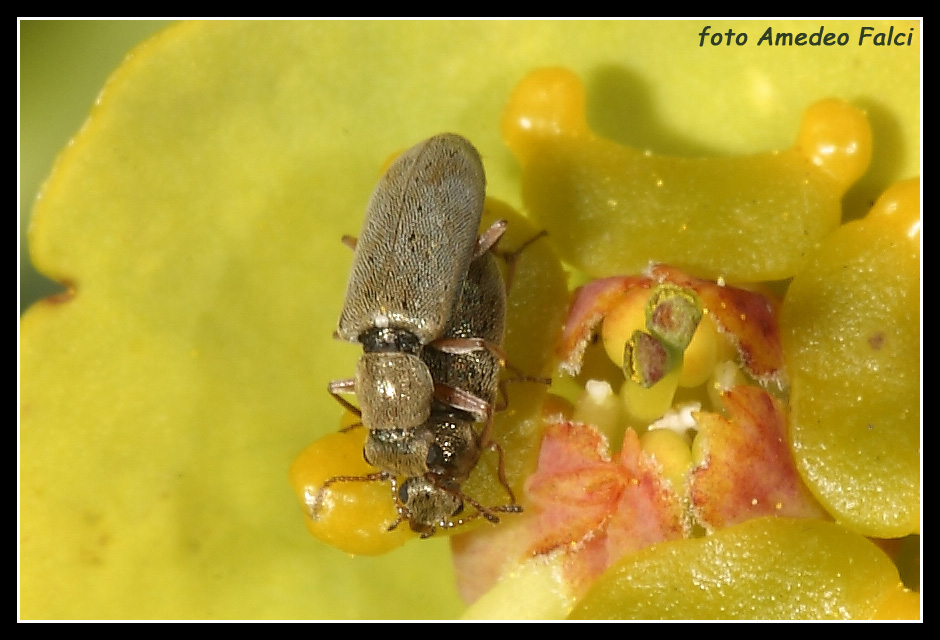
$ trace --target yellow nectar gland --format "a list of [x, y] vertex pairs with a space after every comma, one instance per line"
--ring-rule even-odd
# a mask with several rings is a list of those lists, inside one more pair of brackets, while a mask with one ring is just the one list
[[418, 536], [407, 527], [399, 527], [392, 531], [387, 528], [399, 518], [395, 502], [388, 481], [345, 481], [332, 483], [323, 491], [323, 486], [330, 479], [337, 476], [361, 476], [376, 472], [363, 458], [362, 451], [368, 431], [363, 428], [353, 428], [348, 430], [328, 434], [307, 447], [292, 463], [289, 473], [289, 480], [304, 509], [306, 527], [314, 537], [347, 553], [359, 555], [377, 555], [391, 550]]

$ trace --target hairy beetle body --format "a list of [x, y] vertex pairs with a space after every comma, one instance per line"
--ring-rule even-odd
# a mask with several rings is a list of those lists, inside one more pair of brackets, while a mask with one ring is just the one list
[[[470, 502], [480, 515], [494, 522], [499, 520], [492, 511], [516, 511], [520, 510], [509, 487], [510, 506], [486, 507], [462, 492], [461, 487], [477, 464], [483, 451], [493, 445], [489, 440], [489, 414], [482, 433], [474, 428], [475, 417], [466, 411], [456, 409], [440, 399], [435, 399], [429, 420], [416, 432], [433, 434], [433, 440], [428, 448], [423, 474], [397, 474], [406, 477], [396, 493], [402, 519], [407, 519], [412, 529], [430, 536], [438, 526], [447, 527], [456, 525], [453, 518], [461, 513], [465, 502]], [[436, 383], [450, 389], [459, 389], [484, 400], [491, 409], [495, 405], [502, 362], [494, 350], [501, 347], [505, 331], [506, 303], [506, 290], [494, 255], [489, 251], [472, 261], [458, 303], [442, 337], [446, 339], [478, 339], [490, 347], [459, 353], [453, 353], [431, 347], [424, 351], [423, 357]]]
[[331, 382], [329, 390], [337, 399], [340, 392], [355, 391], [359, 401], [358, 410], [342, 400], [344, 405], [360, 412], [364, 426], [370, 429], [412, 429], [428, 419], [436, 384], [421, 356], [425, 346], [442, 336], [461, 292], [471, 260], [478, 249], [477, 236], [485, 195], [485, 176], [480, 155], [470, 142], [457, 134], [441, 134], [419, 143], [396, 158], [380, 180], [371, 197], [361, 234], [355, 241], [355, 254], [335, 337], [362, 344], [363, 350], [354, 379]]
[[[425, 537], [439, 526], [450, 527], [466, 501], [491, 522], [499, 521], [493, 511], [520, 511], [510, 488], [499, 472], [512, 504], [487, 508], [460, 490], [486, 448], [499, 448], [488, 437], [502, 363], [500, 355], [505, 328], [506, 288], [491, 248], [506, 229], [501, 220], [477, 238], [485, 194], [485, 178], [479, 154], [468, 141], [454, 134], [441, 134], [419, 144], [397, 157], [381, 180], [371, 198], [361, 235], [354, 242], [355, 256], [335, 337], [363, 344], [355, 379], [331, 382], [329, 390], [345, 406], [360, 413], [363, 426], [370, 430], [362, 455], [378, 472], [364, 476], [337, 476], [327, 481], [320, 491], [339, 481], [390, 481], [399, 510], [400, 518]], [[359, 409], [340, 399], [338, 392], [355, 391], [360, 405]], [[475, 422], [486, 422], [481, 432], [475, 428]]]
[[455, 304], [474, 251], [485, 195], [485, 176], [479, 152], [466, 139], [454, 134], [440, 134], [412, 147], [397, 158], [380, 180], [369, 202], [366, 219], [357, 242], [350, 276], [336, 334], [342, 340], [360, 341], [363, 333], [375, 328], [402, 329], [418, 338], [420, 344], [426, 344], [440, 336]]

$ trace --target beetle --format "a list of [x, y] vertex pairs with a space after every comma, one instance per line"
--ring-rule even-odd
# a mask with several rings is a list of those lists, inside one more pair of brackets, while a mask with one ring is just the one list
[[[466, 339], [478, 348], [443, 350], [430, 348], [422, 351], [422, 357], [436, 385], [445, 389], [443, 399], [433, 398], [429, 418], [417, 428], [370, 429], [363, 454], [367, 462], [379, 469], [376, 473], [359, 476], [338, 476], [328, 479], [320, 489], [319, 496], [333, 483], [344, 481], [389, 481], [400, 515], [390, 529], [407, 520], [411, 528], [425, 537], [432, 535], [438, 527], [450, 528], [481, 516], [494, 523], [500, 522], [496, 512], [517, 513], [522, 511], [504, 475], [502, 451], [489, 436], [502, 363], [501, 346], [505, 331], [506, 289], [494, 255], [489, 251], [471, 261], [457, 305], [443, 332], [441, 341], [459, 344]], [[499, 478], [509, 497], [509, 504], [487, 507], [462, 491], [462, 487], [486, 449], [494, 449], [499, 456], [498, 469]], [[455, 389], [481, 400], [487, 408], [484, 421], [470, 412], [453, 406], [451, 394]], [[453, 520], [463, 510], [465, 503], [471, 504], [476, 511], [467, 518]], [[485, 423], [480, 432], [473, 425], [480, 420]]]
[[[399, 518], [392, 528], [407, 518], [412, 529], [427, 537], [433, 534], [436, 527], [451, 528], [481, 516], [495, 524], [499, 522], [496, 512], [519, 513], [523, 510], [505, 476], [503, 450], [490, 436], [500, 383], [500, 371], [508, 365], [502, 346], [506, 329], [507, 296], [518, 257], [529, 245], [546, 235], [542, 230], [511, 252], [499, 252], [506, 263], [506, 279], [501, 275], [496, 256], [495, 243], [488, 245], [486, 252], [471, 262], [459, 301], [439, 343], [474, 343], [478, 349], [464, 351], [433, 349], [425, 350], [423, 357], [436, 384], [446, 390], [458, 390], [483, 400], [489, 407], [482, 431], [476, 432], [471, 414], [459, 408], [447, 393], [440, 393], [426, 428], [435, 437], [427, 449], [426, 473], [408, 476], [397, 490], [393, 480], [392, 486], [399, 508]], [[509, 498], [508, 505], [484, 506], [461, 488], [488, 448], [498, 454], [497, 475]], [[522, 375], [517, 369], [515, 380], [551, 384], [549, 379]], [[462, 512], [465, 501], [476, 509], [469, 517], [453, 520]], [[505, 230], [505, 221], [493, 225]], [[427, 440], [427, 434], [415, 434]]]
[[[495, 512], [522, 512], [505, 477], [502, 450], [490, 437], [501, 369], [505, 359], [502, 352], [506, 315], [506, 288], [493, 252], [489, 251], [471, 262], [460, 299], [444, 333], [444, 340], [472, 340], [482, 348], [459, 353], [433, 349], [425, 350], [424, 359], [436, 384], [447, 390], [457, 389], [482, 399], [490, 407], [481, 432], [474, 429], [474, 415], [457, 408], [449, 397], [435, 400], [428, 428], [434, 435], [434, 442], [429, 446], [425, 474], [408, 476], [396, 490], [400, 520], [407, 520], [411, 528], [426, 537], [432, 535], [437, 526], [450, 528], [480, 515], [493, 523], [500, 522]], [[508, 505], [485, 506], [461, 490], [486, 449], [497, 451], [499, 478], [509, 497]], [[463, 511], [464, 503], [470, 503], [476, 511], [468, 518], [453, 520]]]
[[[488, 509], [459, 490], [486, 448], [499, 448], [488, 440], [501, 363], [501, 344], [505, 327], [506, 292], [491, 249], [505, 231], [506, 221], [498, 221], [477, 237], [485, 194], [485, 176], [480, 155], [469, 141], [455, 134], [440, 134], [410, 148], [391, 164], [371, 196], [364, 225], [359, 239], [343, 238], [355, 253], [335, 338], [363, 344], [355, 378], [330, 382], [328, 390], [341, 404], [359, 415], [369, 433], [363, 452], [365, 460], [380, 470], [367, 476], [335, 476], [322, 485], [318, 496], [332, 483], [351, 480], [389, 480], [396, 498], [401, 521], [407, 519], [412, 528], [426, 536], [462, 509], [465, 500], [491, 521], [498, 521], [493, 510], [518, 511], [512, 491], [505, 481], [500, 453], [500, 477], [510, 496], [510, 505]], [[361, 407], [353, 406], [338, 394], [355, 391]], [[474, 428], [474, 422], [486, 423], [480, 434]], [[406, 480], [398, 487], [399, 476]]]
[[[335, 338], [361, 343], [363, 349], [354, 378], [329, 382], [328, 390], [342, 405], [360, 414], [364, 425], [370, 429], [408, 429], [418, 427], [429, 418], [434, 392], [446, 394], [453, 405], [481, 416], [487, 411], [477, 397], [437, 386], [421, 356], [424, 347], [440, 339], [460, 294], [471, 260], [486, 251], [503, 232], [497, 224], [477, 239], [485, 195], [485, 174], [479, 153], [467, 139], [450, 133], [434, 136], [405, 151], [390, 165], [371, 195], [362, 232], [354, 244], [354, 256]], [[438, 345], [446, 349], [480, 349], [479, 343], [465, 340]], [[358, 408], [345, 401], [339, 394], [354, 391], [360, 404]]]

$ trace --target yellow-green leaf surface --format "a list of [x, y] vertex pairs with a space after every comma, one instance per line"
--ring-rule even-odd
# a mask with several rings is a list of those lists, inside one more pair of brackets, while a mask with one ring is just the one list
[[57, 154], [81, 125], [106, 79], [135, 44], [167, 27], [170, 21], [90, 20], [19, 20], [19, 129], [21, 142], [19, 160], [20, 210], [20, 313], [41, 298], [60, 290], [60, 286], [37, 272], [26, 250], [26, 229], [34, 196], [47, 176]]
[[650, 262], [673, 265], [701, 276], [749, 282], [784, 279], [797, 273], [807, 251], [840, 222], [845, 190], [867, 171], [871, 154], [871, 134], [865, 113], [841, 100], [825, 100], [808, 107], [793, 149], [730, 157], [674, 158], [614, 143], [592, 133], [587, 125], [583, 84], [576, 74], [564, 68], [547, 68], [529, 73], [513, 92], [503, 120], [503, 137], [523, 166], [522, 199], [534, 218], [552, 234], [570, 240], [561, 246], [563, 259], [596, 278], [641, 272]]
[[920, 180], [907, 180], [889, 188], [865, 218], [848, 223], [829, 236], [818, 251], [809, 256], [806, 269], [792, 281], [781, 310], [781, 336], [791, 380], [790, 441], [798, 467], [811, 490], [838, 522], [866, 535], [890, 538], [921, 532], [921, 429], [920, 390], [921, 350], [920, 315], [921, 225]]
[[[789, 145], [804, 108], [820, 98], [836, 96], [868, 110], [876, 140], [873, 166], [846, 198], [848, 214], [860, 214], [889, 183], [919, 172], [919, 25], [915, 24], [912, 47], [857, 46], [860, 23], [712, 23], [712, 30], [747, 30], [747, 46], [698, 47], [701, 22], [634, 23], [630, 22], [213, 22], [178, 24], [137, 48], [111, 78], [85, 126], [62, 154], [35, 207], [30, 234], [30, 254], [40, 272], [69, 284], [73, 295], [33, 306], [21, 321], [20, 588], [22, 618], [450, 618], [461, 613], [445, 539], [412, 542], [380, 558], [351, 558], [311, 538], [286, 477], [291, 460], [316, 438], [336, 428], [340, 409], [325, 391], [327, 380], [351, 376], [358, 348], [332, 340], [351, 256], [339, 237], [356, 232], [385, 157], [437, 132], [454, 131], [469, 137], [483, 153], [491, 194], [519, 207], [519, 168], [499, 138], [499, 119], [511, 89], [531, 68], [560, 64], [575, 70], [587, 83], [589, 121], [605, 137], [661, 152], [685, 155], [747, 153]], [[849, 32], [853, 42], [841, 48], [757, 47], [756, 40], [767, 29]]]
[[767, 517], [721, 530], [710, 537], [661, 543], [629, 556], [607, 571], [576, 606], [571, 617], [599, 619], [866, 619], [883, 613], [905, 618], [917, 617], [919, 598], [904, 590], [896, 569], [889, 557], [870, 541], [837, 525], [816, 520]]

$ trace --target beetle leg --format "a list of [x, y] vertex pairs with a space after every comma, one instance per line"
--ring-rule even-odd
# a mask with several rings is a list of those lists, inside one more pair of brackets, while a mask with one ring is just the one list
[[493, 513], [493, 509], [484, 506], [478, 501], [462, 492], [458, 491], [448, 490], [454, 495], [473, 506], [477, 513], [466, 518], [462, 518], [457, 522], [461, 524], [476, 517], [483, 517], [490, 522], [494, 524], [499, 524], [499, 518]]
[[516, 499], [514, 493], [507, 480], [505, 473], [504, 456], [502, 448], [496, 441], [492, 441], [488, 442], [483, 442], [481, 446], [485, 446], [496, 451], [498, 456], [497, 473], [500, 482], [506, 490], [512, 505], [516, 505]]
[[505, 362], [506, 358], [506, 353], [500, 345], [485, 340], [480, 338], [439, 338], [428, 345], [442, 352], [457, 355], [472, 353], [476, 351], [487, 350], [497, 356], [501, 362]]
[[489, 421], [491, 413], [491, 408], [489, 403], [473, 394], [467, 391], [441, 383], [435, 383], [434, 388], [434, 395], [437, 400], [447, 405], [466, 412], [470, 414], [478, 421]]
[[507, 220], [497, 220], [477, 238], [475, 249], [472, 255], [472, 259], [475, 259], [492, 249], [505, 232], [508, 225]]
[[361, 417], [361, 410], [357, 407], [346, 400], [339, 395], [341, 393], [355, 393], [355, 381], [352, 377], [348, 379], [337, 380], [331, 381], [328, 385], [328, 391], [335, 400], [341, 404], [344, 408], [357, 416]]
[[490, 507], [486, 507], [476, 500], [460, 491], [449, 491], [475, 508], [475, 513], [471, 514], [456, 521], [448, 524], [448, 528], [462, 525], [478, 517], [482, 517], [493, 524], [498, 524], [500, 520], [496, 513], [521, 513], [523, 509], [521, 505], [515, 504], [502, 505]]

